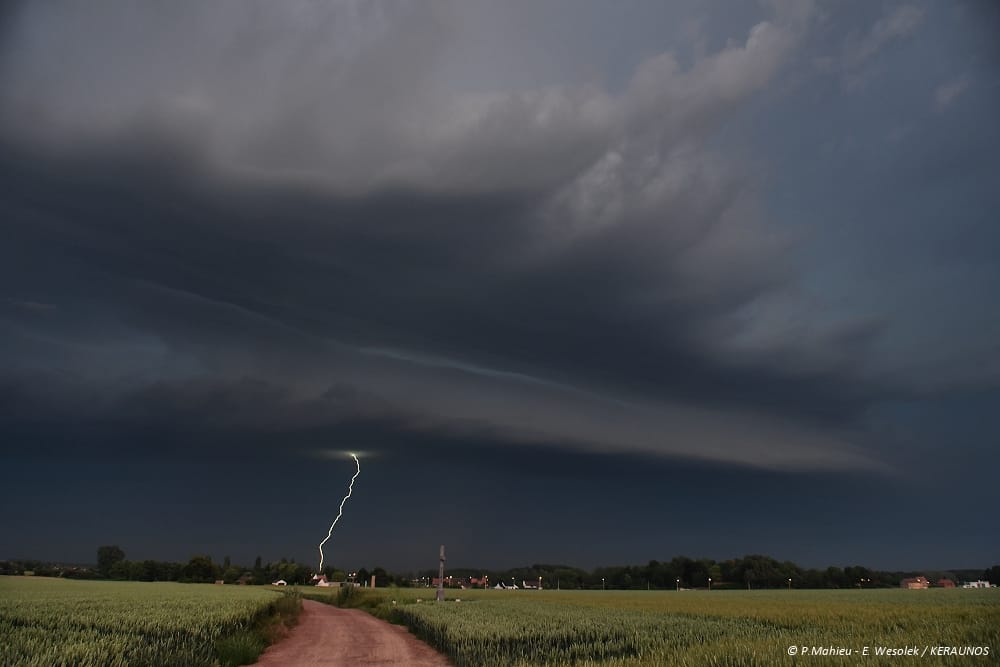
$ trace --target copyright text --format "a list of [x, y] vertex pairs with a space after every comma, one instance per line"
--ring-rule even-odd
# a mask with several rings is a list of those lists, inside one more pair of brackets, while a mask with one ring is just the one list
[[956, 656], [971, 657], [980, 656], [985, 657], [990, 655], [991, 646], [934, 646], [928, 645], [920, 646], [916, 645], [900, 646], [838, 646], [830, 645], [824, 646], [792, 645], [787, 648], [788, 656], [842, 656], [846, 657], [853, 656], [912, 656], [916, 657], [935, 656]]

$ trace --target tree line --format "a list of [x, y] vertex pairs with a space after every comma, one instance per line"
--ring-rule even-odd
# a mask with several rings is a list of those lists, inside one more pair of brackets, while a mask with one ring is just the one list
[[[865, 588], [898, 587], [902, 579], [919, 575], [927, 577], [932, 583], [944, 578], [956, 582], [981, 579], [1000, 586], [1000, 564], [984, 570], [906, 571], [881, 571], [858, 565], [845, 567], [803, 568], [790, 561], [779, 561], [766, 555], [749, 555], [720, 561], [679, 556], [667, 561], [650, 560], [646, 565], [606, 566], [587, 570], [565, 565], [538, 564], [502, 570], [466, 568], [449, 568], [445, 585], [456, 587], [487, 579], [491, 586], [502, 582], [506, 585], [541, 584], [545, 588], [574, 589], [646, 589], [705, 588], [722, 589], [745, 588]], [[197, 583], [223, 582], [260, 585], [283, 579], [289, 584], [308, 584], [315, 572], [310, 566], [287, 559], [266, 563], [258, 556], [252, 566], [235, 564], [227, 555], [220, 564], [207, 555], [194, 555], [186, 563], [150, 560], [130, 561], [118, 544], [98, 547], [96, 567], [82, 565], [70, 566], [34, 561], [0, 561], [0, 574], [13, 575], [28, 572], [39, 576], [140, 581], [171, 581]], [[367, 583], [374, 574], [377, 586], [429, 586], [438, 573], [434, 569], [412, 572], [390, 572], [382, 567], [345, 569], [329, 566], [323, 572], [329, 580]]]
[[[309, 584], [315, 571], [312, 567], [286, 558], [264, 563], [259, 555], [252, 566], [233, 563], [228, 555], [220, 562], [215, 562], [211, 556], [203, 554], [194, 555], [186, 563], [180, 562], [149, 560], [128, 560], [123, 549], [117, 545], [102, 545], [97, 550], [96, 566], [58, 564], [36, 560], [16, 560], [0, 561], [0, 575], [21, 575], [27, 573], [38, 576], [47, 576], [77, 579], [101, 579], [127, 581], [169, 581], [185, 583], [210, 583], [221, 581], [227, 584], [242, 584], [261, 585], [283, 580], [290, 584]], [[366, 569], [344, 570], [328, 565], [323, 572], [330, 581], [347, 581], [368, 582], [372, 574], [376, 575], [378, 585], [408, 585], [410, 580], [402, 581], [382, 567], [375, 567], [370, 571]]]

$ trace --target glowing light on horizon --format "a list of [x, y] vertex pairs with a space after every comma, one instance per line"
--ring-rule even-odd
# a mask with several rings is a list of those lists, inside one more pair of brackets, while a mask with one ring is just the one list
[[328, 533], [325, 539], [320, 543], [318, 547], [320, 555], [319, 568], [319, 574], [322, 574], [324, 559], [323, 545], [329, 540], [336, 525], [342, 515], [344, 506], [347, 500], [351, 497], [353, 490], [353, 485], [360, 472], [360, 463], [358, 458], [354, 453], [350, 453], [356, 464], [357, 470], [351, 479], [348, 492], [341, 501], [337, 515], [330, 526]]

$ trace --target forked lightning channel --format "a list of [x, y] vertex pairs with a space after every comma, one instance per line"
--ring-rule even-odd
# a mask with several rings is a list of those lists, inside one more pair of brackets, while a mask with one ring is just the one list
[[357, 470], [351, 479], [348, 492], [341, 501], [337, 515], [330, 526], [327, 537], [318, 545], [320, 555], [319, 568], [319, 574], [323, 571], [324, 560], [323, 545], [329, 540], [336, 525], [342, 515], [344, 506], [346, 502], [352, 495], [354, 482], [360, 473], [360, 463], [358, 457], [353, 453], [349, 454], [354, 460], [356, 464]]

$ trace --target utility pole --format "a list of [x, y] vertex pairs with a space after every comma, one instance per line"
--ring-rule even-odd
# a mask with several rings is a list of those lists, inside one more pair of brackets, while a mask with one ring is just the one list
[[436, 598], [437, 601], [444, 601], [444, 575], [445, 553], [445, 549], [444, 545], [440, 545], [439, 562], [439, 581]]

